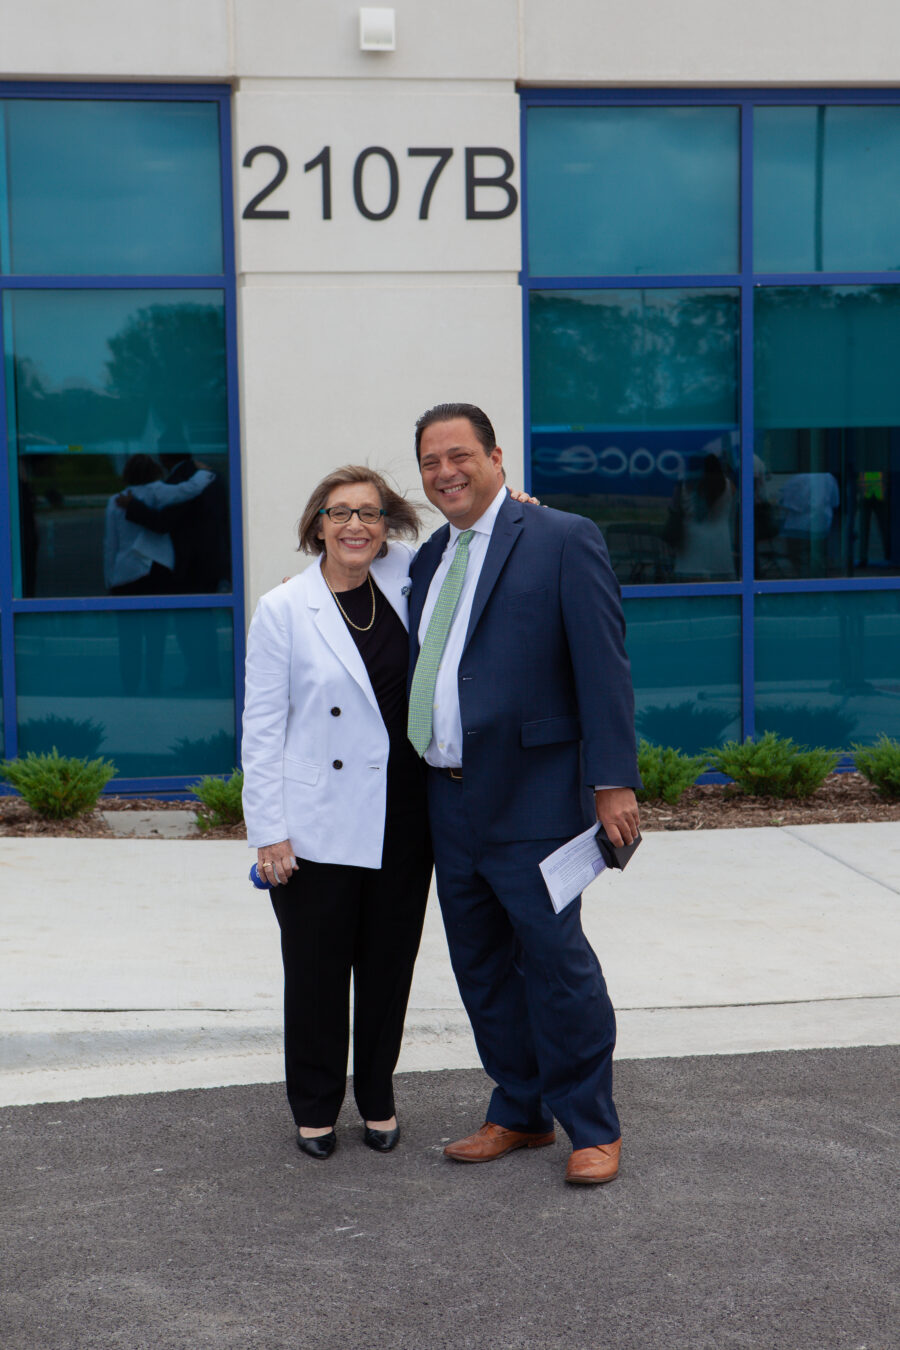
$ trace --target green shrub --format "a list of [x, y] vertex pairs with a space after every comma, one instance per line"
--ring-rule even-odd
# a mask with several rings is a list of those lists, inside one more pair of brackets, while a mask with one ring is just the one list
[[889, 798], [900, 798], [900, 741], [891, 739], [884, 732], [872, 746], [853, 745], [855, 766], [876, 789], [881, 796]]
[[836, 766], [840, 754], [820, 747], [809, 749], [795, 745], [791, 738], [783, 738], [772, 732], [767, 732], [757, 740], [731, 741], [709, 750], [709, 760], [714, 768], [732, 778], [740, 791], [749, 795], [783, 798], [803, 798], [812, 795]]
[[2, 762], [1, 773], [22, 796], [37, 815], [47, 820], [60, 820], [80, 816], [94, 809], [105, 785], [116, 773], [115, 765], [110, 761], [99, 759], [84, 759], [60, 756], [55, 746], [50, 753], [38, 754], [30, 751], [25, 757]]
[[192, 791], [201, 804], [196, 813], [197, 825], [201, 832], [206, 832], [211, 828], [235, 825], [243, 822], [242, 790], [243, 786], [243, 773], [235, 768], [230, 777], [204, 777], [193, 785]]
[[638, 748], [638, 767], [644, 786], [637, 794], [638, 800], [643, 801], [661, 799], [671, 805], [675, 804], [707, 765], [707, 755], [689, 756], [674, 748], [659, 746], [641, 738]]

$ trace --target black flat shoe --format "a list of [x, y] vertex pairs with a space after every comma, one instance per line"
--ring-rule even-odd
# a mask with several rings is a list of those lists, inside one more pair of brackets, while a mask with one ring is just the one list
[[301, 1151], [311, 1158], [318, 1160], [323, 1160], [331, 1156], [336, 1147], [336, 1135], [333, 1129], [327, 1134], [308, 1138], [301, 1135], [298, 1128], [297, 1144]]
[[376, 1130], [364, 1125], [363, 1139], [366, 1146], [378, 1152], [385, 1153], [393, 1150], [399, 1141], [400, 1135], [400, 1129], [399, 1124], [392, 1129], [385, 1131]]

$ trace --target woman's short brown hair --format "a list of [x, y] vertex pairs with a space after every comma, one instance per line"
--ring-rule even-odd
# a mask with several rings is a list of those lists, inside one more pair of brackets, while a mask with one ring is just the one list
[[417, 537], [421, 522], [419, 511], [399, 493], [393, 489], [382, 475], [366, 466], [346, 465], [334, 471], [321, 480], [312, 493], [303, 511], [299, 525], [299, 550], [311, 554], [321, 554], [324, 550], [324, 541], [318, 537], [320, 511], [325, 507], [329, 497], [335, 488], [353, 484], [371, 483], [378, 493], [385, 516], [387, 539], [403, 537], [414, 541]]

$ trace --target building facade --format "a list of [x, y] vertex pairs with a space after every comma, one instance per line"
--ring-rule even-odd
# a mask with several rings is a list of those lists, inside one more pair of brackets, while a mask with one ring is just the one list
[[690, 751], [767, 728], [839, 749], [900, 729], [900, 85], [892, 58], [900, 14], [882, 0], [765, 0], [751, 9], [726, 0], [691, 0], [676, 9], [646, 0], [458, 0], [452, 7], [423, 0], [368, 12], [341, 0], [77, 0], [0, 1], [0, 320], [3, 352], [0, 423], [9, 470], [0, 481], [0, 658], [4, 754], [48, 749], [113, 758], [119, 790], [172, 791], [237, 763], [245, 625], [259, 595], [298, 567], [295, 526], [311, 486], [336, 463], [370, 462], [416, 494], [413, 421], [435, 401], [479, 402], [494, 420], [510, 477], [552, 505], [590, 515], [603, 529], [625, 598], [640, 733]]

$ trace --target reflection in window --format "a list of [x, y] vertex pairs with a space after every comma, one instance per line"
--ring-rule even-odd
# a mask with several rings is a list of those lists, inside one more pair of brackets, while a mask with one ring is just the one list
[[757, 272], [886, 271], [900, 269], [900, 179], [896, 170], [900, 155], [900, 106], [758, 107], [754, 114], [754, 268]]
[[235, 764], [233, 649], [231, 610], [185, 609], [83, 614], [29, 614], [16, 617], [17, 710], [20, 754], [49, 751], [55, 744], [62, 754], [101, 756], [114, 760], [119, 777], [168, 777], [176, 774], [229, 773]]
[[738, 574], [738, 341], [739, 307], [737, 293], [729, 289], [664, 289], [533, 292], [530, 299], [532, 488], [546, 504], [592, 517], [604, 532], [616, 572], [623, 583], [637, 584], [676, 580], [734, 580]]
[[707, 747], [741, 735], [740, 600], [730, 597], [626, 600], [627, 647], [632, 666], [636, 706], [636, 727], [638, 736], [658, 744], [680, 747], [685, 753], [697, 753]]
[[222, 213], [218, 105], [212, 102], [67, 99], [12, 99], [0, 103], [0, 134], [5, 120], [9, 198], [9, 259], [3, 258], [3, 269], [19, 274], [58, 275], [216, 275], [223, 271]]
[[529, 190], [529, 270], [533, 276], [551, 276], [712, 274], [738, 271], [739, 117], [737, 108], [531, 107], [528, 113], [527, 171]]
[[756, 731], [775, 730], [803, 743], [847, 750], [853, 741], [871, 742], [882, 733], [900, 738], [900, 678], [897, 655], [900, 645], [900, 592], [871, 592], [762, 595], [756, 598], [755, 649]]
[[34, 291], [7, 292], [4, 313], [8, 371], [7, 394], [11, 472], [14, 583], [16, 595], [58, 597], [127, 593], [210, 593], [230, 588], [226, 384], [223, 296], [220, 291]]
[[900, 385], [896, 377], [896, 352], [900, 343], [900, 289], [886, 286], [760, 287], [755, 295], [756, 443], [754, 461], [754, 517], [756, 529], [756, 575], [763, 579], [897, 574], [900, 570]]

